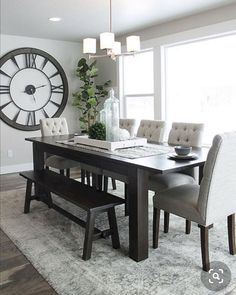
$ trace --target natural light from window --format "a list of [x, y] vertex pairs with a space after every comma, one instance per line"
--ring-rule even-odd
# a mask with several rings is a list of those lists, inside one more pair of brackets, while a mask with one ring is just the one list
[[123, 111], [124, 117], [128, 118], [145, 119], [154, 119], [154, 83], [153, 74], [154, 76], [153, 67], [153, 51], [146, 51], [148, 52], [139, 53], [134, 55], [128, 56], [123, 56], [123, 73], [122, 77], [123, 93]]
[[185, 122], [203, 122], [205, 126], [204, 144], [210, 144], [214, 135], [222, 132], [236, 130], [236, 35], [229, 35], [221, 37], [169, 47], [165, 49], [166, 65], [166, 86], [165, 90], [166, 96], [166, 106], [165, 113], [166, 119], [169, 125], [174, 121]]

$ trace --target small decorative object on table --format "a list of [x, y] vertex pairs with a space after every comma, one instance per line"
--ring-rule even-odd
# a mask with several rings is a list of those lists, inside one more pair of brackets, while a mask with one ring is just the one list
[[95, 123], [91, 126], [90, 127], [88, 132], [89, 138], [94, 139], [101, 140], [105, 140], [106, 138], [106, 128], [104, 123], [100, 122], [97, 122]]
[[119, 141], [119, 101], [114, 95], [114, 91], [112, 88], [109, 92], [110, 95], [109, 98], [105, 101], [104, 106], [105, 113], [106, 131], [106, 140], [111, 142], [118, 141]]
[[191, 153], [192, 149], [192, 147], [184, 146], [175, 146], [174, 148], [177, 155], [182, 156], [186, 156]]

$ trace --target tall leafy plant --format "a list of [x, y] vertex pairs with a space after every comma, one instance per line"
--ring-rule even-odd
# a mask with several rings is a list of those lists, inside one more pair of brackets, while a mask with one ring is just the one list
[[98, 114], [98, 106], [101, 102], [108, 94], [108, 88], [111, 82], [111, 80], [106, 81], [104, 84], [96, 85], [94, 79], [94, 78], [98, 76], [98, 68], [94, 65], [96, 65], [96, 60], [89, 65], [85, 58], [81, 58], [78, 63], [76, 71], [76, 76], [78, 76], [82, 84], [78, 92], [73, 93], [74, 100], [73, 101], [73, 106], [77, 107], [81, 112], [80, 119], [82, 129], [88, 131], [91, 126], [96, 122]]

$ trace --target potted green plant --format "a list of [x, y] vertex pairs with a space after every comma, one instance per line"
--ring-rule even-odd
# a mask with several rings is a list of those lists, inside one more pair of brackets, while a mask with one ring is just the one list
[[97, 121], [97, 117], [99, 112], [98, 109], [98, 105], [100, 104], [104, 97], [106, 97], [108, 93], [108, 88], [111, 82], [111, 80], [106, 81], [104, 84], [96, 85], [94, 79], [94, 78], [98, 76], [98, 68], [94, 65], [96, 65], [96, 60], [89, 65], [85, 58], [81, 58], [78, 63], [76, 71], [76, 76], [78, 76], [82, 84], [77, 92], [72, 94], [74, 98], [72, 105], [80, 109], [81, 113], [79, 119], [81, 123], [81, 128], [88, 132], [89, 128]]

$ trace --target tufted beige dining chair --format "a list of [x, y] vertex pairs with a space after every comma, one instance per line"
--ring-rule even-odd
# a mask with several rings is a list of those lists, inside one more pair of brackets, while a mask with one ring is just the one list
[[[65, 118], [46, 118], [40, 120], [40, 127], [42, 136], [52, 136], [69, 134], [67, 122]], [[54, 155], [51, 155], [46, 158], [45, 163], [46, 167], [51, 167], [60, 170], [60, 174], [64, 174], [64, 170], [66, 170], [66, 174], [69, 178], [70, 174], [70, 169], [73, 168], [80, 166], [78, 162], [58, 156]]]
[[209, 151], [207, 159], [204, 168], [203, 177], [200, 186], [196, 184], [185, 184], [168, 189], [156, 194], [153, 198], [154, 209], [153, 220], [153, 247], [158, 248], [158, 238], [160, 214], [161, 209], [192, 221], [198, 223], [200, 228], [201, 246], [203, 270], [208, 272], [210, 268], [208, 241], [208, 231], [213, 225], [213, 223], [227, 217], [228, 223], [228, 231], [229, 251], [233, 256], [236, 252], [235, 239], [236, 186], [236, 132], [231, 132], [220, 135], [216, 135], [213, 140], [212, 146]]
[[[51, 167], [60, 170], [60, 174], [64, 174], [65, 169], [68, 177], [70, 176], [70, 168], [81, 167], [81, 179], [84, 184], [85, 182], [85, 175], [87, 179], [87, 184], [90, 185], [90, 172], [92, 172], [94, 176], [93, 178], [94, 180], [93, 186], [97, 186], [101, 188], [102, 184], [102, 169], [89, 165], [81, 163], [55, 155], [51, 155], [45, 159], [45, 163], [46, 167]], [[67, 123], [66, 118], [61, 117], [59, 118], [46, 118], [40, 120], [40, 127], [42, 136], [48, 136], [65, 135], [69, 134], [68, 126]]]
[[119, 119], [119, 124], [121, 129], [127, 129], [125, 130], [129, 131], [130, 135], [131, 138], [135, 137], [137, 133], [138, 125], [138, 120], [134, 119], [126, 119], [122, 118], [124, 119]]
[[147, 138], [147, 141], [150, 142], [156, 142], [154, 143], [162, 142], [164, 133], [165, 123], [164, 121], [152, 120], [141, 120], [137, 133], [137, 137], [142, 137]]
[[[168, 144], [173, 145], [180, 145], [196, 147], [202, 147], [202, 141], [204, 126], [204, 124], [198, 123], [191, 123], [173, 122], [172, 127], [169, 133]], [[165, 190], [178, 185], [187, 184], [191, 184], [196, 183], [194, 176], [194, 169], [189, 169], [182, 172], [169, 173], [165, 175], [158, 174], [150, 176], [149, 183], [149, 190], [156, 192], [154, 193], [159, 193]], [[169, 221], [170, 215], [167, 211], [164, 214], [164, 231], [166, 234], [169, 230]], [[191, 224], [187, 219], [186, 222], [186, 226], [185, 230], [186, 234], [190, 234]]]

